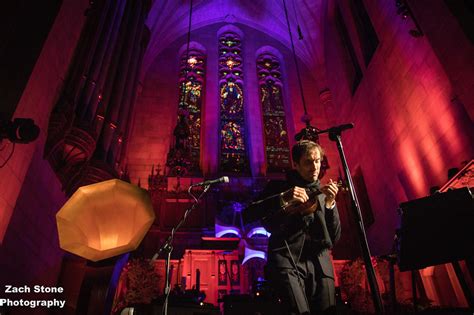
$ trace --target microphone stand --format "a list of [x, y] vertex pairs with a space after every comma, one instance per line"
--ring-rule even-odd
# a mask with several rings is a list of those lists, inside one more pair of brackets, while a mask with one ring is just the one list
[[318, 132], [318, 133], [329, 133], [329, 139], [336, 142], [340, 157], [348, 184], [351, 197], [351, 203], [353, 212], [357, 221], [357, 230], [361, 247], [367, 275], [376, 314], [384, 313], [384, 309], [376, 277], [374, 268], [371, 261], [371, 256], [362, 217], [358, 200], [355, 189], [344, 152], [341, 137], [341, 132], [346, 129], [350, 129], [354, 126], [351, 124], [347, 125], [342, 125]]
[[171, 254], [173, 250], [172, 244], [176, 231], [183, 225], [187, 218], [194, 208], [197, 206], [204, 195], [209, 189], [211, 185], [209, 184], [204, 186], [203, 192], [197, 198], [191, 193], [191, 189], [196, 186], [190, 186], [188, 189], [188, 193], [195, 201], [190, 208], [187, 209], [184, 214], [180, 221], [171, 231], [171, 233], [164, 243], [160, 248], [157, 253], [156, 252], [152, 258], [152, 262], [156, 260], [162, 252], [166, 252], [165, 269], [165, 286], [164, 290], [165, 298], [163, 303], [162, 314], [167, 315], [168, 313], [168, 306], [169, 296], [171, 288], [170, 281], [170, 264]]

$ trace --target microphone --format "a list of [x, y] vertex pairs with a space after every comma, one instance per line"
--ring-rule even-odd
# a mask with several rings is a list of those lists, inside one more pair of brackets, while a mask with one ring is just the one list
[[229, 183], [229, 177], [225, 176], [219, 178], [211, 180], [208, 180], [198, 183], [190, 185], [193, 187], [196, 186], [206, 186], [214, 184], [225, 183]]
[[328, 133], [340, 133], [340, 132], [348, 129], [352, 129], [354, 126], [354, 124], [353, 123], [350, 123], [346, 124], [340, 125], [333, 127], [329, 128], [325, 130], [321, 130], [317, 132], [317, 134]]

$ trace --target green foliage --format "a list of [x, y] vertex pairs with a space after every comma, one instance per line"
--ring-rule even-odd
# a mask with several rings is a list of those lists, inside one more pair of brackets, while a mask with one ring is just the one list
[[122, 271], [113, 309], [114, 313], [119, 311], [125, 307], [141, 304], [150, 304], [159, 294], [158, 282], [160, 278], [153, 263], [151, 263], [149, 259], [141, 259], [133, 259], [129, 261]]
[[151, 264], [149, 260], [141, 259], [132, 259], [127, 265], [124, 271], [127, 271], [127, 275], [126, 279], [127, 285], [127, 291], [125, 295], [125, 299], [128, 305], [137, 304], [148, 304], [159, 295], [158, 285], [159, 277], [155, 269], [154, 264]]

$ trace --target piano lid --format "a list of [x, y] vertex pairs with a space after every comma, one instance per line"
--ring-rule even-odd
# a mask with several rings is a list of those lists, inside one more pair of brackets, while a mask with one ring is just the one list
[[474, 159], [473, 159], [450, 179], [444, 186], [440, 188], [439, 192], [445, 192], [449, 189], [456, 189], [466, 187], [470, 188], [474, 187]]

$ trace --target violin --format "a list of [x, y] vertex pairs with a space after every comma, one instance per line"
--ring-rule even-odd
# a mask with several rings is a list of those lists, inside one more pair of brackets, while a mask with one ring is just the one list
[[[324, 193], [321, 188], [314, 190], [309, 190], [307, 187], [306, 192], [309, 197], [307, 201], [303, 203], [297, 202], [291, 202], [283, 205], [282, 210], [287, 213], [292, 214], [297, 213], [305, 215], [315, 212], [317, 209], [319, 204], [318, 200], [318, 196]], [[346, 191], [347, 189], [343, 184], [341, 180], [336, 182], [336, 186], [342, 190], [342, 191]]]

